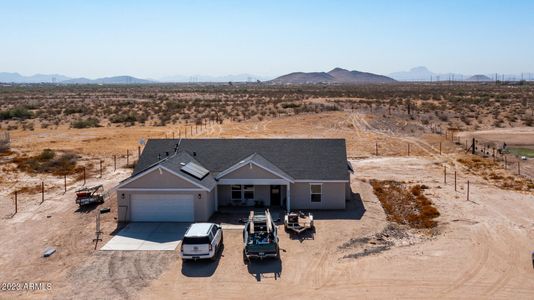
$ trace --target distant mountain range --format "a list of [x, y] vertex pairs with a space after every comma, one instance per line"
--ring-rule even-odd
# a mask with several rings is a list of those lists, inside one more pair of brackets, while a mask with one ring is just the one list
[[336, 68], [328, 72], [311, 72], [307, 73], [303, 72], [296, 72], [281, 76], [274, 79], [268, 82], [275, 84], [315, 84], [319, 83], [350, 84], [379, 83], [390, 83], [395, 82], [395, 80], [386, 76], [371, 73], [356, 71], [351, 71], [340, 68]]
[[112, 77], [108, 77], [100, 78], [92, 80], [87, 78], [77, 78], [66, 80], [59, 83], [66, 84], [139, 84], [156, 83], [154, 81], [143, 79], [136, 78], [131, 76], [116, 76]]
[[[29, 76], [25, 76], [18, 73], [0, 72], [0, 83], [16, 83], [20, 84], [29, 83], [83, 84], [139, 84], [162, 83], [180, 83], [239, 82], [253, 82], [260, 81], [275, 84], [309, 84], [322, 83], [345, 84], [384, 83], [389, 83], [397, 81], [446, 81], [450, 80], [459, 81], [485, 82], [495, 80], [496, 74], [481, 74], [467, 75], [456, 73], [435, 73], [423, 66], [419, 66], [407, 71], [395, 72], [385, 76], [372, 73], [348, 70], [340, 68], [336, 68], [328, 72], [295, 72], [275, 78], [244, 73], [242, 74], [219, 76], [211, 76], [197, 75], [191, 76], [179, 75], [160, 78], [156, 80], [148, 79], [142, 79], [126, 75], [91, 79], [82, 77], [74, 78], [59, 74], [37, 74]], [[498, 79], [503, 81], [534, 80], [534, 73], [525, 73], [521, 74], [497, 74]]]
[[470, 77], [465, 80], [466, 81], [482, 82], [493, 81], [493, 79], [485, 75], [479, 74], [478, 74]]
[[198, 75], [190, 76], [180, 75], [164, 77], [157, 80], [142, 79], [130, 76], [118, 76], [93, 79], [85, 78], [86, 77], [74, 78], [58, 74], [37, 74], [29, 76], [25, 76], [17, 73], [0, 72], [0, 82], [9, 83], [48, 83], [71, 84], [131, 84], [162, 83], [179, 83], [202, 82], [255, 82], [258, 80], [263, 81], [272, 79], [272, 77], [259, 76], [251, 74], [242, 74], [219, 76], [208, 76]]
[[272, 77], [261, 76], [250, 74], [244, 73], [246, 74], [241, 74], [218, 76], [194, 75], [190, 76], [182, 75], [169, 76], [165, 77], [159, 79], [160, 82], [174, 82], [178, 83], [197, 82], [254, 82], [258, 80], [263, 81], [272, 79]]
[[[446, 81], [450, 80], [459, 81], [477, 81], [481, 82], [486, 81], [491, 81], [495, 80], [495, 74], [479, 74], [469, 75], [457, 73], [435, 73], [423, 66], [410, 69], [409, 71], [394, 72], [388, 75], [398, 81]], [[534, 80], [534, 73], [524, 73], [522, 74], [497, 74], [499, 80], [510, 81], [517, 81], [522, 79], [527, 80]]]
[[136, 78], [131, 76], [119, 76], [99, 78], [95, 79], [81, 78], [72, 78], [58, 74], [37, 74], [30, 76], [24, 76], [18, 73], [14, 73], [0, 72], [0, 82], [9, 83], [48, 83], [71, 84], [134, 84], [153, 83], [154, 81]]
[[18, 73], [0, 72], [0, 82], [13, 83], [40, 83], [47, 82], [45, 83], [55, 82], [59, 82], [64, 81], [70, 79], [69, 77], [63, 75], [57, 74], [37, 74], [29, 76], [24, 76]]

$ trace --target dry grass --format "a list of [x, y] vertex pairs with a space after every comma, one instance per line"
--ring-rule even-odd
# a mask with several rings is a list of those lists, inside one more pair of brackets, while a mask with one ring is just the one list
[[432, 228], [438, 224], [434, 219], [440, 215], [438, 211], [433, 204], [423, 193], [424, 186], [416, 185], [409, 188], [400, 182], [394, 181], [388, 181], [370, 180], [375, 193], [382, 205], [386, 213], [388, 220], [401, 224], [408, 225], [413, 228]]
[[[17, 193], [20, 194], [36, 194], [41, 192], [42, 188], [42, 187], [39, 183], [38, 185], [28, 186], [24, 186], [18, 189], [17, 188]], [[11, 193], [14, 194], [14, 193], [15, 192]]]
[[53, 150], [49, 149], [44, 149], [39, 155], [33, 156], [20, 156], [13, 159], [13, 161], [17, 166], [19, 170], [32, 174], [39, 173], [46, 173], [54, 175], [63, 175], [74, 174], [80, 172], [80, 168], [77, 165], [78, 156], [72, 153], [63, 153], [59, 155]]
[[518, 176], [512, 174], [497, 163], [494, 162], [490, 159], [486, 159], [481, 157], [470, 155], [466, 155], [456, 160], [468, 168], [468, 172], [479, 176], [501, 188], [510, 190], [523, 191], [530, 191], [534, 189], [534, 183], [531, 179]]

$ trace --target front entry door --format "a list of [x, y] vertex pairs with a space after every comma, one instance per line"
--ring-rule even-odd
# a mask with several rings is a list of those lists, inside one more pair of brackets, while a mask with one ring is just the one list
[[273, 206], [280, 206], [281, 198], [281, 186], [279, 185], [271, 185], [270, 192], [270, 205]]

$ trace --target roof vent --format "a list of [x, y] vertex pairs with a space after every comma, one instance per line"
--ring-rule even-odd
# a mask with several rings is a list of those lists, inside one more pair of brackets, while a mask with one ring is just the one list
[[187, 163], [181, 162], [180, 165], [185, 166], [186, 164]]
[[196, 152], [193, 152], [193, 156], [196, 156], [197, 155]]
[[169, 152], [166, 152], [166, 156], [169, 156]]

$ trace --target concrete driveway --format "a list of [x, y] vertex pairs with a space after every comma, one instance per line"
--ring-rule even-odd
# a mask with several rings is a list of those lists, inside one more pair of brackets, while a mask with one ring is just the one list
[[118, 233], [99, 250], [136, 250], [147, 251], [151, 250], [174, 251], [183, 237], [190, 223], [130, 223]]

